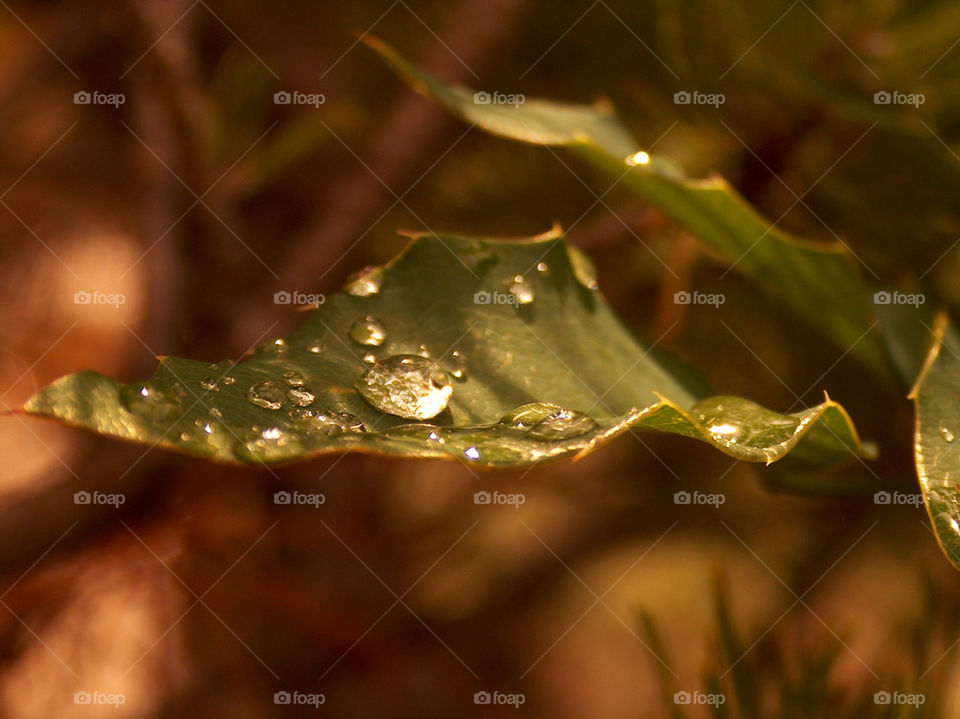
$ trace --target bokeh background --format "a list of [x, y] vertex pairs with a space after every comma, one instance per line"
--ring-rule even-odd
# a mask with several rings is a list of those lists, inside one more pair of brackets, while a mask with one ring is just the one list
[[[788, 311], [716, 262], [663, 216], [566, 154], [495, 139], [462, 125], [402, 84], [355, 36], [371, 31], [438, 76], [488, 90], [584, 102], [607, 96], [645, 147], [673, 157], [694, 174], [722, 173], [770, 218], [806, 238], [848, 242], [872, 284], [917, 282], [931, 304], [960, 302], [960, 158], [960, 5], [942, 0], [767, 1], [475, 0], [325, 3], [188, 0], [37, 2], [2, 1], [0, 10], [0, 390], [5, 408], [17, 407], [41, 383], [87, 368], [130, 381], [152, 374], [157, 355], [231, 359], [297, 325], [300, 315], [272, 300], [276, 290], [334, 293], [353, 269], [387, 260], [404, 245], [399, 228], [488, 235], [535, 235], [559, 221], [598, 265], [601, 289], [633, 332], [682, 358], [717, 392], [742, 395], [782, 412], [820, 401], [823, 390], [848, 407], [862, 434], [881, 446], [879, 461], [848, 469], [916, 491], [910, 452], [912, 417], [903, 393], [880, 385]], [[715, 606], [724, 596], [762, 716], [868, 716], [876, 691], [923, 692], [927, 703], [907, 716], [960, 714], [954, 666], [959, 578], [939, 552], [921, 507], [877, 505], [871, 497], [801, 497], [767, 492], [761, 468], [738, 463], [694, 442], [648, 433], [625, 436], [579, 462], [480, 475], [456, 463], [395, 461], [357, 456], [322, 458], [272, 472], [229, 468], [107, 441], [44, 420], [0, 416], [0, 705], [3, 717], [430, 716], [675, 717], [674, 691], [725, 691], [732, 716], [751, 716], [734, 702]], [[693, 287], [728, 298], [720, 309], [676, 306], [672, 293]], [[74, 505], [79, 488], [125, 494], [120, 509]], [[321, 508], [276, 506], [275, 490], [323, 492]], [[474, 504], [479, 488], [525, 495], [520, 509]], [[724, 494], [722, 507], [676, 505], [679, 489]], [[74, 304], [74, 292], [96, 290], [125, 296], [120, 307]], [[474, 704], [478, 690], [523, 695], [521, 708]], [[680, 90], [724, 94], [721, 107], [674, 104]], [[321, 708], [274, 704], [277, 691], [324, 695]], [[274, 104], [281, 90], [324, 94], [319, 107]], [[877, 105], [874, 92], [923, 93], [923, 105]], [[75, 692], [124, 695], [120, 707], [75, 704]], [[74, 103], [79, 91], [124, 94], [121, 106]]]

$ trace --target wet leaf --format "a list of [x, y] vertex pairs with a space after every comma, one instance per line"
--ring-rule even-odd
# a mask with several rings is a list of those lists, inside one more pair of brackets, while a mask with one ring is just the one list
[[[770, 463], [793, 451], [796, 461], [811, 466], [835, 465], [865, 452], [844, 409], [831, 401], [785, 416], [735, 396], [698, 400], [622, 327], [584, 271], [583, 257], [571, 252], [557, 230], [541, 236], [511, 241], [416, 234], [405, 250], [382, 270], [366, 270], [378, 280], [358, 292], [356, 278], [310, 313], [304, 325], [287, 337], [268, 341], [242, 360], [214, 364], [172, 357], [162, 359], [154, 377], [128, 386], [90, 371], [69, 375], [37, 391], [23, 409], [111, 436], [227, 462], [287, 462], [318, 454], [354, 449], [396, 456], [454, 458], [479, 466], [506, 467], [582, 455], [620, 434], [644, 426], [705, 441], [734, 458]], [[525, 302], [515, 294], [521, 284]]]
[[914, 400], [916, 415], [914, 451], [917, 470], [926, 508], [942, 550], [955, 567], [960, 569], [960, 464], [960, 454], [958, 450], [960, 431], [960, 336], [945, 315], [939, 315], [932, 329], [934, 340], [910, 396]]
[[493, 134], [532, 144], [565, 146], [605, 171], [699, 238], [710, 251], [786, 304], [837, 344], [886, 378], [890, 372], [880, 339], [872, 330], [875, 324], [868, 303], [868, 293], [851, 252], [840, 242], [802, 241], [778, 229], [757, 211], [724, 179], [717, 174], [705, 179], [691, 179], [676, 162], [656, 154], [644, 152], [607, 103], [582, 105], [527, 98], [521, 105], [494, 103], [491, 95], [462, 86], [446, 84], [414, 67], [384, 42], [366, 34], [363, 39], [412, 87], [438, 102], [456, 116]]

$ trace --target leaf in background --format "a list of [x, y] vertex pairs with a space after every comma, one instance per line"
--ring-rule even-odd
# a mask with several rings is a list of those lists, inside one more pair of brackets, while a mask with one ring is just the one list
[[960, 471], [960, 453], [956, 439], [960, 432], [960, 337], [944, 313], [937, 317], [933, 329], [935, 338], [910, 396], [914, 400], [916, 414], [915, 437], [915, 457], [918, 475], [926, 506], [939, 543], [947, 557], [956, 568], [960, 570], [960, 486], [957, 478]]
[[384, 42], [366, 34], [363, 40], [415, 89], [438, 102], [454, 115], [495, 135], [534, 144], [566, 146], [604, 170], [698, 237], [710, 250], [772, 295], [780, 298], [844, 350], [859, 358], [883, 378], [890, 374], [880, 339], [871, 331], [874, 325], [867, 302], [868, 294], [851, 254], [842, 243], [801, 241], [775, 228], [720, 176], [689, 180], [681, 167], [671, 160], [638, 150], [638, 144], [607, 104], [583, 105], [528, 99], [518, 105], [491, 103], [489, 94], [442, 82], [414, 67]]
[[808, 464], [835, 465], [865, 453], [843, 408], [830, 401], [790, 415], [780, 415], [741, 398], [717, 397], [699, 401], [627, 333], [599, 294], [588, 268], [555, 231], [535, 238], [508, 241], [418, 234], [395, 260], [348, 283], [346, 290], [330, 296], [288, 338], [269, 341], [241, 361], [213, 363], [166, 357], [148, 382], [126, 385], [90, 371], [68, 375], [41, 389], [24, 405], [25, 412], [51, 417], [107, 435], [228, 462], [286, 462], [318, 454], [354, 449], [394, 456], [458, 458], [478, 466], [509, 467], [582, 454], [633, 427], [650, 427], [703, 440], [733, 457], [771, 463], [794, 449]]

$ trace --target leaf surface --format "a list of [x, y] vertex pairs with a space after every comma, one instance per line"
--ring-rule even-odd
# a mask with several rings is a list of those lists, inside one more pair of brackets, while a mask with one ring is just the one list
[[452, 458], [483, 467], [512, 467], [585, 454], [618, 435], [643, 426], [699, 439], [740, 460], [771, 463], [793, 451], [795, 460], [808, 467], [835, 465], [866, 454], [844, 409], [831, 401], [785, 416], [738, 397], [695, 398], [667, 369], [667, 362], [636, 341], [618, 321], [598, 291], [587, 261], [555, 231], [521, 241], [414, 234], [408, 247], [385, 267], [367, 271], [310, 312], [302, 326], [285, 338], [267, 341], [246, 358], [214, 364], [172, 357], [162, 358], [156, 374], [144, 383], [125, 384], [90, 371], [68, 375], [37, 391], [21, 411], [53, 418], [109, 436], [225, 462], [281, 463], [324, 453], [358, 450], [393, 456]]
[[532, 144], [567, 147], [606, 172], [696, 236], [711, 253], [785, 303], [834, 342], [842, 351], [851, 353], [884, 378], [891, 374], [868, 302], [869, 294], [850, 251], [842, 242], [803, 241], [782, 231], [758, 212], [724, 179], [717, 174], [705, 179], [691, 179], [674, 160], [643, 150], [607, 103], [573, 104], [531, 98], [513, 105], [494, 102], [492, 94], [442, 82], [412, 65], [391, 47], [368, 34], [362, 39], [416, 90], [438, 102], [452, 114], [492, 134]]

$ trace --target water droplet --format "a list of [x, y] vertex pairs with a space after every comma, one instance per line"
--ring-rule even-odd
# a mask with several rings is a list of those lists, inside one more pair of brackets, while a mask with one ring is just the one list
[[312, 410], [301, 407], [296, 407], [288, 412], [288, 417], [295, 421], [303, 421], [311, 419], [315, 416]]
[[349, 332], [350, 338], [357, 343], [366, 346], [378, 346], [382, 345], [386, 338], [386, 331], [382, 323], [372, 316], [367, 316], [356, 321], [352, 326]]
[[430, 358], [431, 356], [430, 352], [426, 345], [420, 344], [418, 348], [416, 353], [421, 357]]
[[650, 155], [644, 151], [639, 151], [627, 157], [625, 162], [629, 166], [646, 165], [650, 163]]
[[233, 385], [236, 383], [236, 379], [234, 377], [230, 376], [227, 376], [223, 377], [222, 382], [226, 385]]
[[458, 350], [453, 350], [444, 360], [444, 364], [445, 368], [450, 375], [458, 380], [462, 380], [466, 378], [466, 366], [467, 362], [464, 354]]
[[139, 418], [151, 422], [169, 422], [174, 420], [182, 414], [182, 406], [180, 398], [174, 394], [146, 385], [125, 385], [120, 390], [119, 394], [121, 402], [127, 410]]
[[939, 428], [940, 433], [946, 442], [950, 443], [954, 441], [955, 437], [952, 431], [945, 426]]
[[436, 442], [441, 441], [440, 433], [440, 428], [431, 424], [417, 423], [401, 425], [387, 430], [384, 434], [385, 437], [393, 439], [399, 438], [404, 439], [412, 439], [420, 442], [425, 441]]
[[222, 416], [222, 411], [215, 407], [210, 409], [210, 414], [214, 416], [214, 417], [221, 418]]
[[362, 357], [362, 361], [368, 364], [374, 364], [376, 361], [376, 356], [372, 353], [367, 353]]
[[345, 289], [349, 295], [364, 297], [375, 295], [380, 291], [383, 279], [384, 268], [379, 266], [368, 266], [352, 274], [347, 280], [345, 284]]
[[293, 405], [304, 407], [308, 406], [314, 402], [316, 398], [313, 392], [305, 387], [294, 387], [287, 391], [287, 396]]
[[550, 416], [563, 411], [562, 407], [550, 403], [536, 402], [522, 405], [510, 411], [498, 420], [499, 425], [520, 429], [528, 429]]
[[304, 385], [304, 379], [302, 374], [295, 370], [285, 370], [282, 375], [284, 382], [289, 385], [295, 387]]
[[529, 435], [537, 438], [551, 440], [568, 439], [586, 434], [597, 429], [599, 425], [588, 415], [574, 410], [564, 409], [559, 409], [540, 420], [529, 429]]
[[247, 396], [248, 400], [253, 404], [266, 409], [277, 410], [281, 409], [283, 398], [283, 391], [277, 384], [269, 380], [267, 380], [252, 386], [249, 390]]
[[577, 280], [585, 287], [591, 290], [596, 290], [598, 286], [596, 269], [594, 264], [590, 258], [580, 250], [567, 244], [567, 251], [573, 272]]
[[208, 434], [212, 434], [213, 428], [210, 423], [206, 423], [199, 419], [198, 419], [193, 422], [197, 427], [201, 429], [204, 433]]
[[366, 427], [360, 419], [351, 413], [334, 411], [322, 411], [317, 413], [314, 419], [314, 427], [318, 430], [330, 436], [338, 436], [344, 434], [362, 434], [366, 431]]
[[306, 347], [307, 351], [314, 354], [318, 354], [322, 353], [325, 349], [325, 345], [318, 340], [313, 340]]
[[237, 456], [248, 461], [259, 463], [265, 461], [281, 461], [296, 455], [304, 450], [304, 446], [299, 440], [299, 435], [286, 431], [279, 427], [273, 426], [265, 428], [261, 431], [259, 427], [253, 426], [245, 438], [234, 445]]
[[509, 292], [513, 294], [516, 299], [518, 305], [526, 305], [534, 302], [534, 292], [532, 287], [525, 280], [522, 275], [516, 275], [512, 283], [509, 288]]
[[263, 438], [269, 440], [279, 440], [283, 435], [282, 430], [276, 427], [271, 427], [263, 430], [262, 435]]
[[540, 273], [544, 276], [549, 276], [549, 271], [550, 273], [549, 266], [544, 262], [539, 262], [537, 265], [537, 269], [539, 273]]
[[473, 460], [479, 460], [480, 454], [476, 447], [470, 447], [464, 451], [465, 456]]
[[708, 430], [711, 434], [727, 437], [737, 434], [740, 430], [739, 426], [727, 423], [720, 424], [716, 424], [709, 427]]
[[275, 338], [275, 339], [264, 342], [259, 345], [256, 350], [258, 353], [262, 353], [274, 355], [280, 355], [284, 354], [287, 348], [287, 342], [282, 338]]
[[453, 392], [449, 374], [433, 361], [416, 355], [395, 355], [379, 361], [367, 370], [357, 382], [356, 387], [367, 401], [381, 411], [408, 419], [429, 419], [435, 417], [446, 408]]
[[219, 387], [215, 378], [208, 377], [201, 380], [200, 383], [201, 388], [207, 391], [214, 392], [219, 392]]

